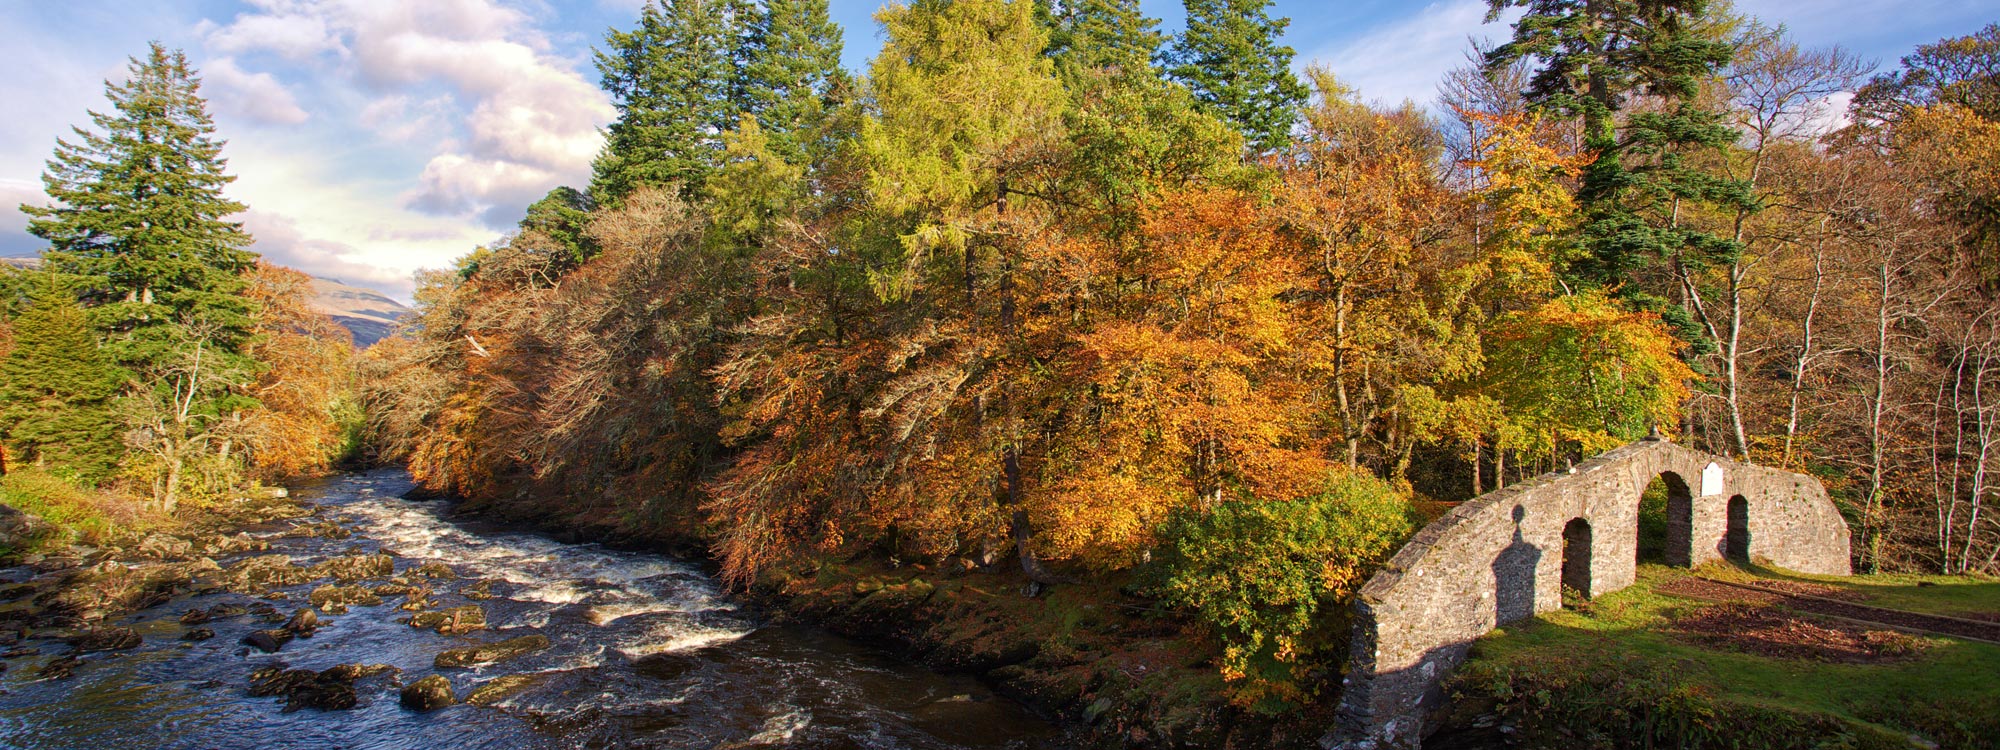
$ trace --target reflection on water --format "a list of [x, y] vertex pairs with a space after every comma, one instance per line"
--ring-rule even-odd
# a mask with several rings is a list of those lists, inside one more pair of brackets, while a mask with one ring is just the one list
[[[384, 471], [339, 478], [299, 494], [355, 533], [351, 539], [283, 538], [277, 528], [265, 533], [274, 548], [302, 564], [349, 552], [393, 551], [399, 571], [435, 560], [452, 565], [461, 578], [433, 585], [438, 605], [480, 604], [493, 631], [446, 637], [397, 623], [399, 597], [325, 618], [325, 627], [271, 655], [238, 644], [243, 634], [269, 626], [249, 616], [214, 620], [215, 639], [184, 644], [178, 614], [190, 608], [258, 600], [229, 593], [184, 598], [117, 622], [137, 628], [146, 642], [136, 651], [88, 656], [69, 680], [36, 680], [37, 667], [68, 649], [56, 641], [32, 641], [43, 653], [12, 660], [0, 683], [0, 746], [30, 748], [518, 748], [563, 747], [762, 748], [1043, 748], [1060, 746], [1055, 729], [970, 679], [932, 674], [813, 630], [762, 626], [755, 613], [724, 593], [696, 567], [667, 557], [556, 542], [540, 536], [455, 524], [436, 515], [442, 505], [396, 499], [409, 485], [405, 473]], [[283, 699], [248, 697], [248, 674], [257, 668], [281, 662], [294, 668], [322, 669], [346, 662], [399, 666], [404, 681], [439, 672], [450, 677], [460, 696], [502, 675], [529, 675], [530, 687], [492, 706], [460, 705], [424, 715], [401, 709], [388, 678], [358, 682], [362, 705], [350, 711], [283, 713]], [[498, 665], [438, 670], [430, 662], [440, 650], [532, 633], [545, 634], [554, 646]], [[473, 601], [456, 592], [481, 580], [491, 580], [492, 599]], [[315, 583], [288, 588], [280, 610], [299, 608]]]

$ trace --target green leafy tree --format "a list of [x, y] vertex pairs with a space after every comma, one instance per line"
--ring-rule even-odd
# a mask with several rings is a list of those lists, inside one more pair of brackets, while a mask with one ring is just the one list
[[42, 272], [30, 294], [29, 306], [12, 322], [13, 348], [0, 364], [0, 424], [11, 461], [30, 461], [92, 481], [110, 476], [122, 455], [112, 404], [127, 377], [100, 347], [97, 334], [72, 292], [59, 283], [55, 275]]
[[826, 99], [841, 83], [845, 75], [839, 66], [842, 44], [840, 27], [829, 19], [827, 0], [766, 0], [762, 13], [755, 16], [746, 36], [750, 40], [738, 78], [742, 94], [739, 111], [755, 117], [769, 143], [770, 151], [795, 165], [806, 165], [825, 155], [826, 150], [816, 135], [827, 110]]
[[1162, 58], [1171, 76], [1189, 87], [1201, 103], [1238, 128], [1251, 146], [1260, 151], [1272, 151], [1285, 145], [1309, 92], [1290, 69], [1295, 50], [1278, 43], [1290, 19], [1271, 19], [1267, 13], [1271, 0], [1185, 0], [1188, 26]]
[[1415, 530], [1415, 516], [1408, 501], [1385, 482], [1365, 472], [1341, 469], [1329, 476], [1318, 493], [1286, 500], [1232, 499], [1207, 512], [1191, 509], [1177, 514], [1162, 531], [1165, 542], [1155, 570], [1160, 594], [1169, 605], [1192, 610], [1223, 644], [1222, 673], [1232, 684], [1235, 701], [1268, 714], [1290, 709], [1313, 693], [1308, 677], [1322, 652], [1342, 646], [1337, 636], [1347, 631], [1327, 622], [1362, 584], [1367, 574]]
[[112, 111], [90, 114], [97, 131], [75, 128], [76, 141], [60, 140], [44, 175], [45, 190], [57, 203], [47, 207], [22, 206], [32, 218], [28, 230], [51, 243], [45, 255], [51, 270], [84, 278], [80, 294], [98, 325], [114, 332], [114, 356], [128, 364], [141, 365], [169, 357], [173, 337], [161, 329], [174, 321], [199, 320], [221, 354], [236, 357], [252, 326], [253, 306], [246, 296], [242, 273], [253, 265], [257, 256], [245, 249], [253, 239], [228, 217], [245, 209], [222, 194], [230, 176], [195, 74], [184, 54], [153, 43], [145, 60], [132, 59], [127, 82], [105, 84]]
[[[1584, 220], [1581, 233], [1586, 252], [1563, 271], [1570, 282], [1617, 287], [1656, 259], [1701, 269], [1731, 262], [1741, 253], [1738, 244], [1679, 219], [1692, 206], [1746, 206], [1753, 202], [1746, 184], [1707, 171], [1694, 156], [1733, 145], [1738, 136], [1717, 109], [1703, 106], [1697, 96], [1699, 84], [1731, 62], [1734, 46], [1723, 38], [1708, 0], [1491, 0], [1490, 20], [1513, 6], [1527, 11], [1514, 25], [1514, 39], [1492, 50], [1485, 59], [1489, 71], [1502, 71], [1525, 59], [1539, 62], [1526, 93], [1532, 106], [1582, 121], [1584, 147], [1597, 156], [1584, 170], [1577, 196]], [[1627, 298], [1638, 298], [1640, 288], [1624, 287]], [[1660, 308], [1658, 301], [1640, 298], [1642, 306]]]
[[594, 57], [603, 88], [610, 94], [620, 117], [606, 129], [606, 143], [595, 164], [589, 195], [597, 205], [612, 206], [641, 186], [679, 185], [684, 194], [698, 194], [720, 160], [720, 133], [736, 125], [729, 98], [734, 72], [730, 57], [735, 46], [724, 4], [713, 0], [649, 0], [642, 9], [637, 26], [629, 31], [611, 30]]

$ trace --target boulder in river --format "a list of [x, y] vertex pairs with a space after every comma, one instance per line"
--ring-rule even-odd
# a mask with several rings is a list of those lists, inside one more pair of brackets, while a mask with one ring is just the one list
[[298, 609], [282, 627], [283, 630], [290, 632], [302, 638], [310, 638], [321, 625], [317, 612], [309, 607]]
[[440, 668], [470, 666], [497, 662], [518, 657], [525, 654], [548, 648], [551, 642], [545, 635], [527, 635], [473, 647], [450, 649], [440, 653], [434, 658], [434, 666]]
[[206, 627], [190, 629], [180, 638], [185, 641], [201, 641], [211, 639], [216, 635], [214, 630]]
[[33, 584], [21, 584], [0, 589], [0, 602], [9, 602], [33, 596], [40, 592]]
[[441, 675], [429, 675], [402, 688], [400, 702], [403, 707], [418, 711], [429, 711], [453, 705], [457, 702], [449, 679]]
[[460, 634], [484, 629], [486, 625], [485, 614], [482, 608], [477, 605], [463, 605], [443, 610], [420, 612], [413, 616], [409, 622], [412, 627], [435, 630], [444, 635]]
[[450, 566], [441, 562], [431, 561], [407, 570], [407, 576], [446, 580], [456, 579], [457, 574]]
[[76, 655], [66, 655], [57, 658], [46, 664], [37, 671], [37, 677], [43, 679], [61, 680], [71, 678], [75, 668], [81, 661]]
[[511, 674], [497, 677], [476, 687], [467, 697], [465, 702], [475, 705], [491, 705], [526, 690], [546, 678], [547, 674]]
[[294, 634], [290, 631], [283, 629], [269, 629], [255, 631], [244, 637], [242, 643], [256, 648], [266, 653], [275, 653], [294, 638]]
[[312, 567], [312, 577], [331, 577], [342, 583], [351, 583], [369, 578], [385, 577], [393, 573], [393, 558], [384, 554], [354, 555], [330, 558]]
[[355, 679], [391, 671], [395, 668], [385, 665], [342, 664], [319, 672], [302, 669], [288, 669], [281, 663], [252, 671], [249, 694], [258, 697], [282, 696], [286, 698], [285, 713], [307, 708], [322, 710], [348, 710], [358, 705], [358, 696], [354, 688]]
[[332, 540], [343, 540], [348, 539], [353, 535], [349, 529], [331, 521], [321, 521], [319, 522], [299, 525], [286, 532], [284, 536], [294, 538], [322, 538]]
[[67, 640], [75, 653], [127, 650], [137, 647], [143, 642], [141, 637], [133, 628], [112, 626], [91, 629]]
[[477, 601], [489, 600], [496, 597], [491, 590], [494, 583], [492, 579], [486, 579], [460, 589], [459, 594], [465, 598]]

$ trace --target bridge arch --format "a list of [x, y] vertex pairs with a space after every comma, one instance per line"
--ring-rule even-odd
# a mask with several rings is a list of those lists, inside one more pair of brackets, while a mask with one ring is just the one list
[[1564, 584], [1591, 598], [1627, 587], [1637, 578], [1639, 504], [1647, 486], [1657, 477], [1668, 476], [1670, 508], [1668, 563], [1696, 565], [1736, 553], [1800, 572], [1843, 575], [1850, 573], [1848, 528], [1820, 484], [1809, 476], [1736, 462], [1652, 438], [1615, 449], [1566, 471], [1553, 472], [1467, 501], [1422, 530], [1363, 587], [1355, 604], [1354, 628], [1337, 727], [1324, 744], [1333, 747], [1411, 747], [1420, 743], [1424, 715], [1443, 701], [1439, 684], [1463, 659], [1472, 640], [1506, 623], [1562, 607]]

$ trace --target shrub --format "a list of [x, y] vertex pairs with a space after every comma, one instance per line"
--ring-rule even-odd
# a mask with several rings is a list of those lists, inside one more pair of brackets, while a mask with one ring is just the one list
[[1270, 714], [1311, 696], [1312, 657], [1345, 643], [1344, 604], [1375, 565], [1413, 531], [1416, 519], [1408, 499], [1396, 493], [1387, 483], [1363, 472], [1342, 470], [1329, 477], [1318, 494], [1289, 500], [1236, 499], [1207, 511], [1188, 510], [1175, 515], [1164, 530], [1164, 549], [1156, 568], [1158, 590], [1166, 603], [1194, 611], [1223, 644], [1220, 669], [1235, 689], [1235, 702]]

